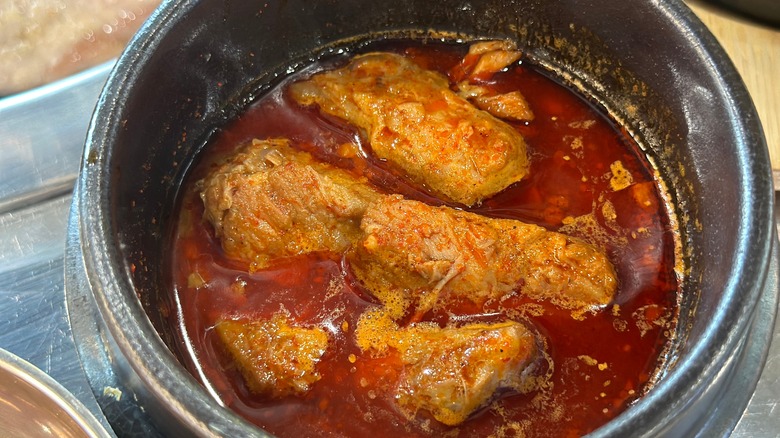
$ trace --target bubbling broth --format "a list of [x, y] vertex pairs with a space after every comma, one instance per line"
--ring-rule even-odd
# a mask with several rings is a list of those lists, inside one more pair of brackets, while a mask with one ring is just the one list
[[[528, 160], [528, 175], [470, 207], [406, 176], [401, 168], [376, 155], [364, 129], [321, 111], [317, 105], [303, 105], [291, 97], [290, 85], [318, 72], [343, 67], [354, 53], [331, 57], [294, 74], [253, 103], [242, 116], [216, 134], [183, 190], [172, 256], [171, 316], [181, 360], [212, 394], [249, 421], [278, 436], [571, 436], [586, 434], [609, 421], [648, 391], [664, 366], [664, 354], [672, 342], [678, 311], [679, 277], [676, 266], [679, 238], [651, 165], [631, 138], [589, 103], [525, 57], [473, 81], [491, 94], [519, 91], [533, 112], [532, 120], [503, 120], [524, 139]], [[403, 406], [397, 383], [405, 371], [404, 354], [378, 353], [363, 346], [359, 329], [372, 314], [378, 321], [384, 302], [365, 288], [345, 251], [313, 251], [260, 264], [228, 254], [210, 221], [205, 220], [200, 181], [219, 163], [256, 139], [288, 138], [289, 147], [371, 186], [379, 195], [395, 194], [433, 206], [446, 206], [496, 220], [518, 220], [583, 241], [604, 252], [613, 266], [618, 289], [608, 304], [579, 310], [518, 293], [504, 293], [498, 299], [473, 300], [459, 296], [445, 303], [390, 317], [392, 329], [383, 335], [393, 351], [411, 347], [398, 347], [409, 326], [446, 328], [519, 322], [533, 338], [532, 354], [523, 372], [523, 386], [502, 385], [458, 424], [448, 424], [427, 408]], [[216, 328], [223, 321], [275, 321], [282, 314], [286, 324], [320, 332], [328, 347], [316, 346], [315, 377], [294, 391], [259, 392], [236, 361], [236, 351], [250, 351], [248, 334], [239, 335], [232, 351]], [[463, 78], [462, 65], [469, 49], [465, 44], [387, 40], [361, 49], [399, 54], [423, 69], [439, 72], [453, 86]], [[288, 360], [281, 367], [303, 366]]]

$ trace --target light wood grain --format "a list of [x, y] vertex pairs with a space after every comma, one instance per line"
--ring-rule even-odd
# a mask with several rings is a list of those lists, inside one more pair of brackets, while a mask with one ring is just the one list
[[699, 3], [689, 2], [691, 8], [718, 40], [734, 63], [752, 97], [763, 126], [770, 154], [776, 189], [780, 188], [780, 30], [767, 27], [742, 19]]

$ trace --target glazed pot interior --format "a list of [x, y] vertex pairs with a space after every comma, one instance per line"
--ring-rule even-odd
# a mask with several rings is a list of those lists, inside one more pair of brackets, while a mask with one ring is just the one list
[[[605, 0], [577, 1], [506, 0], [442, 1], [397, 0], [367, 7], [362, 0], [240, 2], [208, 0], [168, 2], [159, 9], [120, 59], [106, 87], [90, 130], [82, 180], [82, 229], [90, 241], [102, 241], [105, 270], [115, 276], [115, 289], [106, 301], [119, 300], [126, 319], [139, 323], [138, 338], [127, 344], [148, 343], [152, 349], [176, 349], [165, 316], [170, 310], [165, 289], [171, 286], [166, 269], [179, 187], [207, 140], [265, 90], [279, 81], [287, 71], [329, 52], [383, 37], [513, 39], [531, 58], [553, 72], [620, 123], [647, 152], [670, 196], [684, 245], [682, 265], [686, 272], [674, 362], [654, 392], [606, 427], [603, 433], [621, 433], [637, 428], [663, 432], [662, 420], [695, 397], [695, 382], [706, 384], [716, 364], [724, 361], [749, 322], [765, 276], [772, 220], [769, 160], [752, 103], [726, 57], [683, 4]], [[180, 367], [172, 355], [161, 355], [162, 367]]]

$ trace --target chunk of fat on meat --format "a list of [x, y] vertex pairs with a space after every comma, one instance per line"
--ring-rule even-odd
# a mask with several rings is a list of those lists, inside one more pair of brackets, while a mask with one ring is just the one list
[[276, 259], [318, 251], [342, 252], [359, 236], [359, 223], [369, 203], [380, 195], [365, 180], [327, 164], [316, 161], [307, 153], [293, 149], [286, 139], [255, 140], [218, 164], [197, 184], [205, 209], [204, 216], [212, 224], [225, 252], [231, 257], [249, 262], [252, 270], [266, 267]]
[[357, 56], [345, 67], [320, 73], [290, 86], [291, 96], [302, 105], [318, 105], [322, 112], [346, 120], [364, 131], [374, 154], [381, 159], [386, 159], [418, 185], [425, 187], [444, 199], [471, 206], [479, 203], [525, 177], [529, 166], [524, 138], [513, 127], [476, 107], [450, 89], [448, 80], [441, 74], [421, 68], [405, 57], [390, 53], [376, 52]]
[[437, 207], [391, 195], [383, 197], [368, 208], [361, 224], [362, 235], [346, 256], [352, 271], [364, 288], [386, 306], [389, 312], [399, 318], [408, 312], [422, 314], [455, 298], [465, 298], [479, 305], [516, 292], [538, 300], [547, 300], [563, 308], [573, 310], [578, 314], [607, 305], [612, 300], [617, 288], [616, 273], [605, 252], [581, 240], [516, 220], [491, 218], [446, 207]]
[[278, 313], [269, 319], [245, 319], [235, 320], [225, 319], [217, 322], [214, 329], [223, 345], [240, 371], [248, 388], [255, 394], [272, 398], [279, 398], [291, 395], [300, 395], [306, 393], [321, 377], [315, 367], [328, 348], [328, 336], [324, 329], [317, 327], [302, 327], [292, 324], [284, 314]]
[[427, 412], [440, 422], [452, 426], [460, 424], [481, 408], [486, 406], [502, 392], [525, 393], [533, 389], [536, 380], [530, 377], [538, 350], [536, 336], [521, 323], [511, 321], [488, 324], [474, 323], [458, 327], [442, 328], [432, 323], [418, 323], [400, 329], [381, 309], [365, 312], [360, 318], [356, 332], [357, 343], [367, 353], [376, 356], [397, 355], [402, 365], [392, 396], [400, 412], [411, 420], [422, 410]]

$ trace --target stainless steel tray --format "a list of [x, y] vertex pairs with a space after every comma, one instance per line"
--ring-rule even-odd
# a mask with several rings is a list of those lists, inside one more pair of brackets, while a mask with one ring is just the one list
[[113, 62], [108, 62], [62, 80], [25, 92], [0, 99], [0, 149], [2, 156], [0, 163], [0, 212], [7, 212], [71, 190], [78, 169], [85, 137], [90, 118]]

